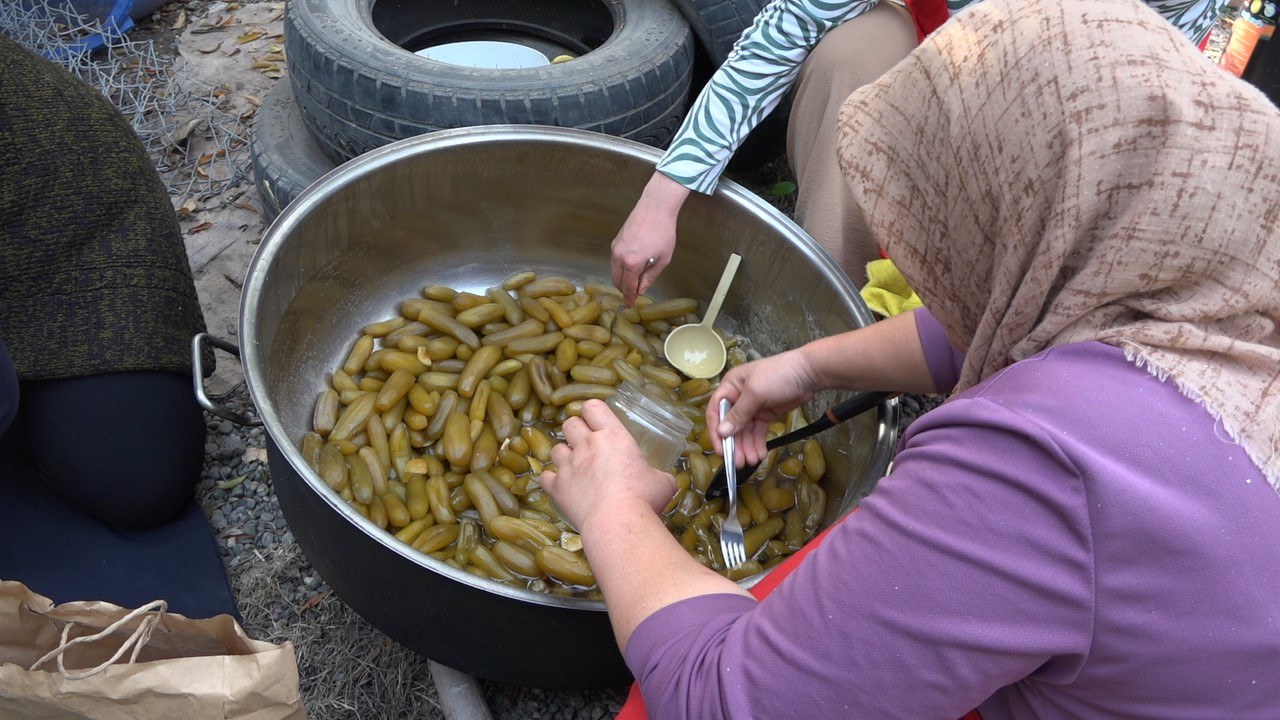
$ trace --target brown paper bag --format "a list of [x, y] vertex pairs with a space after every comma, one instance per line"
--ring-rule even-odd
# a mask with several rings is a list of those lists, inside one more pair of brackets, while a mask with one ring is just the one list
[[292, 645], [250, 640], [233, 618], [226, 615], [196, 621], [167, 611], [163, 600], [132, 610], [101, 601], [71, 602], [56, 606], [17, 581], [0, 581], [0, 719], [184, 720], [225, 719], [264, 720], [306, 720]]

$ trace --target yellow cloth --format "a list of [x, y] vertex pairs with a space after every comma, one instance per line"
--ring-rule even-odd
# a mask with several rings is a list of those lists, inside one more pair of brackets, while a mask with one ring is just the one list
[[922, 303], [919, 297], [909, 285], [892, 261], [888, 259], [879, 259], [868, 263], [866, 267], [868, 282], [861, 290], [862, 297], [871, 310], [877, 314], [887, 318], [921, 307]]

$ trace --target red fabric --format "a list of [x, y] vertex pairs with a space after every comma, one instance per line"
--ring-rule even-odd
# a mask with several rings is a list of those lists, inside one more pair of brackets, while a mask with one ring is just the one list
[[[773, 569], [750, 589], [750, 593], [758, 599], [762, 599], [779, 586], [784, 579], [795, 570], [807, 555], [820, 544], [833, 529], [843, 522], [843, 519], [825, 530], [799, 550]], [[648, 720], [648, 714], [638, 684], [633, 682], [627, 699], [615, 720]], [[982, 720], [976, 709], [958, 720]]]
[[907, 6], [917, 27], [918, 38], [922, 40], [940, 26], [948, 20], [949, 12], [944, 0], [905, 0]]

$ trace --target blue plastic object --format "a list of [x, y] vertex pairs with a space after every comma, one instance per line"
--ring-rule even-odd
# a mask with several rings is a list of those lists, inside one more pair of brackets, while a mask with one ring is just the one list
[[89, 53], [103, 46], [110, 41], [121, 37], [135, 25], [131, 12], [135, 0], [48, 0], [44, 2], [36, 2], [53, 12], [82, 16], [98, 21], [102, 32], [85, 36], [74, 43], [68, 44], [64, 53], [58, 53], [62, 56], [76, 56]]

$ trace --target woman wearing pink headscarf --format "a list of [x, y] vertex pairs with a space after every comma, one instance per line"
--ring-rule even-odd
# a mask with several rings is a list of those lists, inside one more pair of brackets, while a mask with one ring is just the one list
[[956, 718], [975, 707], [983, 718], [1280, 718], [1280, 400], [1280, 214], [1257, 212], [1259, 198], [1280, 197], [1280, 175], [1271, 159], [1280, 140], [1280, 113], [1261, 93], [1215, 68], [1156, 14], [1136, 0], [1087, 0], [1042, 4], [1031, 14], [1019, 0], [989, 0], [949, 23], [883, 78], [850, 96], [841, 114], [840, 157], [850, 191], [876, 238], [920, 293], [927, 308], [733, 369], [710, 400], [730, 399], [735, 407], [715, 433], [737, 435], [743, 463], [763, 455], [765, 423], [824, 388], [951, 392], [949, 400], [914, 423], [904, 437], [891, 474], [762, 600], [700, 565], [685, 553], [657, 516], [675, 487], [671, 477], [648, 468], [608, 408], [591, 402], [570, 422], [543, 484], [581, 532], [619, 640], [653, 717], [799, 717]]

